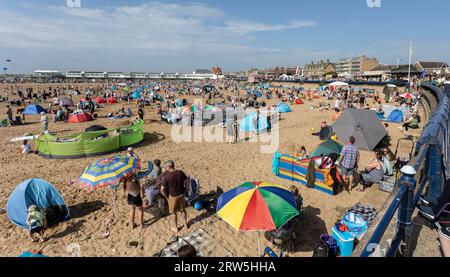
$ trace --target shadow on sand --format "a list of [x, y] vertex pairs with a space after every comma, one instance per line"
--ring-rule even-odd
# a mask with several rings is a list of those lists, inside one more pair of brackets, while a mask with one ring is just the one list
[[80, 203], [69, 207], [70, 213], [71, 218], [81, 218], [89, 214], [101, 209], [105, 204], [104, 202], [97, 200], [93, 201], [84, 203]]
[[294, 229], [295, 236], [294, 245], [294, 252], [313, 252], [320, 238], [320, 235], [328, 233], [325, 222], [319, 217], [321, 211], [317, 208], [308, 206], [303, 209], [303, 214]]

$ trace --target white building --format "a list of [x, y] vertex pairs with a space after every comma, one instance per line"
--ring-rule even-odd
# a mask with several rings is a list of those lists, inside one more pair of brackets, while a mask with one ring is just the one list
[[210, 70], [195, 70], [192, 74], [186, 73], [157, 73], [137, 72], [133, 72], [129, 73], [125, 72], [105, 72], [83, 71], [69, 71], [65, 74], [66, 78], [85, 79], [191, 79], [195, 80], [212, 79], [216, 79], [219, 77]]

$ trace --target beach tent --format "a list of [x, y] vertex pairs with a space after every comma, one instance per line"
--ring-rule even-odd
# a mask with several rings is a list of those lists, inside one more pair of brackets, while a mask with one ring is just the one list
[[116, 99], [117, 98], [112, 97], [109, 97], [107, 100], [107, 101], [109, 104], [113, 104], [118, 103]]
[[397, 109], [393, 111], [392, 111], [389, 116], [386, 120], [387, 122], [398, 123], [402, 123], [404, 120], [404, 116], [402, 111], [398, 109]]
[[257, 132], [266, 131], [270, 128], [270, 124], [266, 116], [260, 113], [260, 115], [258, 121], [258, 129], [256, 129], [256, 118], [257, 114], [258, 113], [254, 112], [252, 113], [247, 115], [241, 120], [240, 125], [240, 131], [245, 132]]
[[296, 105], [301, 105], [305, 103], [300, 99], [296, 99], [295, 102]]
[[96, 97], [95, 99], [96, 103], [101, 104], [107, 103], [107, 100], [105, 98], [98, 96], [100, 97]]
[[401, 106], [387, 105], [382, 105], [382, 109], [386, 118], [388, 118], [392, 112], [396, 110], [400, 110], [403, 114], [404, 118], [407, 118], [410, 114], [409, 108]]
[[132, 98], [136, 100], [137, 99], [138, 99], [142, 98], [141, 94], [137, 89], [131, 96]]
[[38, 115], [42, 112], [46, 112], [46, 111], [42, 106], [38, 105], [31, 104], [29, 105], [28, 105], [22, 113], [22, 114], [27, 115]]
[[276, 111], [279, 113], [288, 113], [292, 112], [292, 110], [288, 104], [286, 103], [281, 103], [277, 106]]
[[332, 126], [338, 137], [342, 139], [346, 142], [349, 138], [351, 136], [355, 137], [357, 146], [361, 149], [370, 151], [374, 149], [383, 138], [387, 135], [387, 131], [381, 123], [375, 111], [370, 110], [352, 109], [346, 109], [343, 114]]
[[69, 123], [78, 123], [85, 122], [93, 120], [92, 116], [87, 113], [83, 112], [81, 113], [77, 113], [69, 115], [68, 122]]
[[123, 148], [131, 146], [140, 142], [144, 139], [143, 121], [140, 120], [134, 124], [102, 131], [88, 132], [60, 137], [56, 137], [49, 134], [40, 135], [40, 137], [34, 140], [40, 156], [51, 159], [71, 159], [102, 155], [116, 152]]
[[329, 139], [319, 145], [309, 156], [309, 157], [314, 158], [312, 157], [328, 156], [333, 153], [340, 154], [343, 147], [341, 144], [331, 139]]
[[49, 225], [57, 223], [66, 219], [69, 217], [69, 210], [64, 200], [57, 190], [49, 183], [43, 180], [37, 179], [30, 179], [17, 186], [16, 188], [10, 196], [7, 203], [7, 216], [13, 223], [22, 228], [27, 229], [28, 227], [26, 220], [28, 207], [35, 204], [38, 208], [46, 210], [46, 217]]

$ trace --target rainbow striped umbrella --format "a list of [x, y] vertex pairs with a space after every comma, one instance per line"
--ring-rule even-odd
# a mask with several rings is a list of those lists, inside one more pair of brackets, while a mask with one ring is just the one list
[[72, 183], [74, 185], [89, 191], [93, 191], [110, 186], [117, 186], [119, 183], [133, 174], [137, 173], [140, 169], [140, 161], [137, 157], [119, 156], [107, 158], [98, 161], [87, 166], [81, 176]]
[[289, 191], [280, 186], [271, 184], [266, 182], [247, 182], [236, 188], [222, 194], [218, 200], [217, 209], [217, 215], [237, 230], [250, 231], [250, 230], [259, 231], [268, 231], [278, 229], [299, 214], [296, 204], [294, 195]]

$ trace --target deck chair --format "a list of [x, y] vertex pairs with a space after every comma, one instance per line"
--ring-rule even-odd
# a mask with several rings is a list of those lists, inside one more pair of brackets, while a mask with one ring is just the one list
[[189, 184], [186, 193], [185, 198], [187, 202], [190, 206], [193, 206], [194, 204], [199, 198], [200, 193], [199, 192], [200, 185], [199, 180], [189, 177]]

